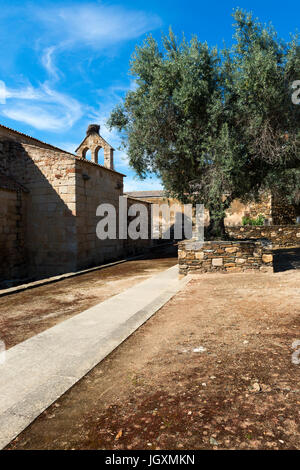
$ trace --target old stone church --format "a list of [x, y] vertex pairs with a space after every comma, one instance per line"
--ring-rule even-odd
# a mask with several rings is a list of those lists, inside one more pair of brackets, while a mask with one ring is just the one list
[[[114, 150], [99, 134], [99, 126], [93, 125], [89, 126], [86, 137], [76, 151], [77, 156], [19, 132], [0, 125], [0, 282], [11, 280], [36, 279], [74, 271], [100, 264], [107, 260], [114, 259], [136, 252], [151, 241], [139, 240], [134, 242], [130, 240], [98, 240], [96, 233], [97, 218], [96, 213], [97, 206], [103, 202], [112, 204], [118, 209], [119, 196], [123, 194], [123, 181], [124, 175], [114, 170], [113, 156]], [[104, 162], [97, 162], [100, 149], [104, 150]], [[88, 150], [91, 154], [91, 161], [85, 158]], [[128, 197], [128, 206], [135, 202]]]

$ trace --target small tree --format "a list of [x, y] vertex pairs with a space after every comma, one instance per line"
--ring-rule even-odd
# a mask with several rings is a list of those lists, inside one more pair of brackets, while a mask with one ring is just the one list
[[300, 76], [300, 65], [296, 37], [288, 45], [279, 41], [271, 27], [265, 27], [240, 10], [235, 11], [235, 43], [233, 49], [220, 52], [194, 37], [189, 43], [184, 39], [179, 44], [171, 30], [168, 37], [164, 37], [162, 51], [150, 35], [141, 47], [137, 47], [131, 61], [131, 73], [136, 78], [136, 90], [128, 92], [122, 104], [114, 109], [109, 120], [109, 125], [120, 130], [130, 164], [142, 179], [151, 171], [160, 177], [167, 192], [184, 203], [204, 203], [210, 212], [210, 232], [212, 236], [225, 236], [224, 218], [226, 210], [235, 198], [256, 198], [261, 190], [270, 188], [286, 170], [295, 172], [299, 165], [299, 121], [297, 117], [298, 109], [291, 103], [290, 82]]

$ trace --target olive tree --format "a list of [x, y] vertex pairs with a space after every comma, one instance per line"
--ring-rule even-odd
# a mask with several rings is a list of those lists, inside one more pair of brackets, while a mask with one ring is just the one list
[[188, 42], [184, 39], [179, 42], [170, 29], [169, 36], [163, 37], [161, 46], [150, 36], [135, 50], [130, 65], [130, 71], [136, 82], [136, 88], [128, 92], [121, 103], [112, 111], [108, 124], [119, 131], [131, 165], [142, 179], [152, 172], [159, 176], [168, 194], [184, 203], [203, 203], [210, 211], [210, 235], [215, 236], [225, 236], [224, 220], [226, 211], [234, 199], [239, 198], [243, 200], [258, 198], [261, 191], [279, 186], [291, 173], [294, 180], [299, 182], [299, 127], [300, 107], [293, 105], [291, 98], [293, 80], [300, 79], [300, 57], [297, 37], [293, 37], [289, 43], [279, 40], [272, 27], [262, 25], [250, 15], [238, 9], [235, 13], [235, 40], [232, 48], [219, 51], [198, 40], [196, 36]]

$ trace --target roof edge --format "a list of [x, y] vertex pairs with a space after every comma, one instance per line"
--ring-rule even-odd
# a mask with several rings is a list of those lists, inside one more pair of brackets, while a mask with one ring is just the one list
[[[40, 143], [48, 147], [49, 149], [61, 152], [77, 160], [84, 161], [90, 164], [92, 164], [104, 169], [120, 175], [124, 177], [127, 177], [124, 174], [112, 169], [110, 169], [104, 166], [99, 164], [80, 157], [75, 154], [72, 153], [55, 146], [52, 145], [40, 140], [21, 132], [3, 125], [4, 124], [0, 124], [0, 128], [3, 128], [12, 132], [16, 134], [27, 138], [32, 140], [33, 141]], [[101, 138], [105, 141], [106, 143], [105, 139]]]
[[46, 142], [40, 140], [29, 135], [16, 130], [8, 127], [2, 124], [0, 124], [0, 128], [3, 128], [12, 132], [18, 135], [20, 135], [30, 139], [34, 141], [42, 144], [51, 148], [68, 154], [73, 155], [72, 153], [55, 146]]

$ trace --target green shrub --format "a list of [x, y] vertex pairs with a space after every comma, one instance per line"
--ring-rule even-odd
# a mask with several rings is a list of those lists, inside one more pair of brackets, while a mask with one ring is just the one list
[[245, 216], [242, 218], [242, 222], [243, 226], [263, 226], [264, 224], [265, 217], [261, 214], [256, 218], [251, 218], [247, 216]]

